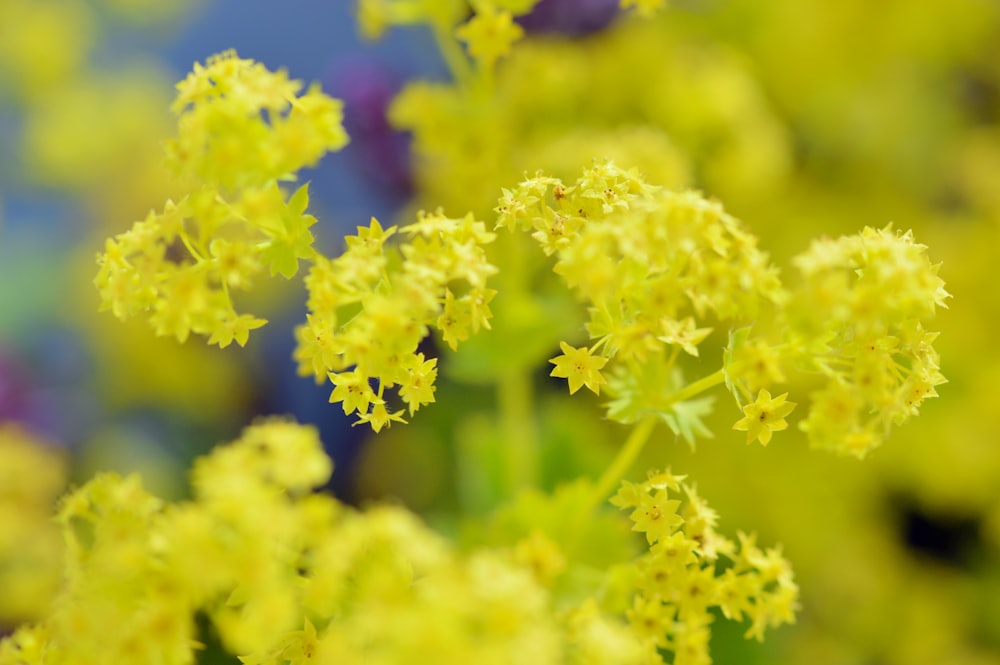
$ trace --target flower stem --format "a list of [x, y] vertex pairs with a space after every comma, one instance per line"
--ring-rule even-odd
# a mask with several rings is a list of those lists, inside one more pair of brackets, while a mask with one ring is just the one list
[[473, 71], [469, 61], [459, 44], [450, 32], [451, 26], [443, 25], [435, 21], [432, 25], [432, 30], [439, 50], [453, 78], [460, 86], [467, 86], [473, 79]]
[[687, 400], [725, 381], [725, 376], [724, 369], [720, 369], [715, 372], [700, 379], [667, 397], [668, 404], [673, 404]]
[[538, 470], [538, 443], [532, 406], [533, 400], [533, 391], [530, 378], [525, 372], [515, 370], [504, 375], [498, 383], [498, 401], [500, 421], [504, 429], [505, 458], [507, 462], [507, 482], [508, 496], [512, 496], [517, 490], [536, 485]]
[[[535, 485], [538, 479], [538, 453], [539, 447], [534, 408], [535, 400], [530, 371], [523, 367], [512, 367], [499, 377], [497, 384], [499, 420], [503, 428], [508, 496], [512, 496], [518, 490]], [[527, 297], [530, 292], [522, 239], [519, 234], [503, 233], [496, 247], [500, 255], [496, 263], [504, 266], [497, 309], [498, 314], [506, 312], [509, 305]]]
[[[639, 455], [652, 432], [656, 421], [655, 417], [647, 416], [636, 424], [625, 443], [599, 480], [592, 493], [591, 498], [587, 505], [587, 511], [592, 510], [608, 496], [615, 485], [620, 481]], [[720, 369], [666, 397], [666, 404], [673, 404], [684, 401], [725, 381], [724, 369]]]
[[656, 422], [653, 417], [646, 417], [637, 423], [615, 458], [599, 480], [592, 493], [585, 512], [589, 512], [604, 500], [629, 469], [647, 442]]

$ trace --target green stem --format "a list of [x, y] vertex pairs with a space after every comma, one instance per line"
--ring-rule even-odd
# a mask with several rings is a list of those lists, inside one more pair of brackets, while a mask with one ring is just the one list
[[[615, 458], [599, 480], [592, 493], [591, 498], [587, 505], [587, 511], [591, 510], [607, 498], [615, 485], [619, 483], [640, 453], [650, 436], [656, 421], [655, 417], [646, 417], [638, 422]], [[724, 369], [720, 369], [713, 373], [668, 396], [666, 400], [667, 405], [684, 401], [725, 381]]]
[[615, 485], [619, 483], [640, 453], [648, 440], [656, 423], [654, 417], [646, 417], [635, 425], [628, 438], [610, 465], [603, 474], [592, 492], [584, 512], [590, 512], [608, 496]]
[[[497, 385], [499, 417], [506, 451], [508, 492], [510, 497], [519, 489], [536, 485], [538, 478], [538, 453], [539, 447], [534, 408], [535, 400], [530, 371], [522, 367], [513, 367], [500, 377]], [[496, 264], [504, 267], [500, 277], [497, 313], [502, 316], [518, 309], [510, 305], [529, 296], [528, 276], [521, 234], [502, 233], [497, 244], [498, 255]]]
[[473, 79], [474, 73], [468, 59], [457, 41], [452, 34], [453, 26], [448, 26], [435, 22], [432, 26], [434, 37], [440, 52], [456, 83], [463, 87], [467, 86]]
[[724, 369], [721, 369], [692, 383], [667, 397], [667, 404], [673, 404], [685, 401], [725, 381], [725, 376]]
[[202, 254], [194, 247], [193, 242], [188, 235], [186, 231], [182, 229], [178, 235], [186, 249], [187, 249], [193, 258], [198, 262], [204, 261]]
[[512, 496], [517, 490], [536, 485], [538, 472], [538, 444], [532, 404], [534, 399], [530, 376], [521, 371], [513, 371], [503, 375], [498, 384], [498, 401], [500, 421], [504, 430], [504, 444], [506, 449], [508, 496]]

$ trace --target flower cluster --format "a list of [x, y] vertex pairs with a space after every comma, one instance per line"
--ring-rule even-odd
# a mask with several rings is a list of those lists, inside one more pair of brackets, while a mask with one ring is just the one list
[[60, 535], [50, 519], [53, 503], [65, 484], [65, 461], [60, 455], [22, 427], [11, 423], [0, 423], [0, 590], [0, 626], [9, 625], [41, 615], [58, 588], [58, 572], [60, 564]]
[[348, 139], [341, 125], [341, 102], [326, 95], [315, 84], [301, 95], [302, 82], [289, 79], [285, 71], [271, 72], [260, 63], [238, 57], [234, 51], [228, 51], [209, 59], [205, 66], [196, 63], [192, 72], [177, 85], [178, 95], [171, 109], [178, 114], [178, 136], [166, 143], [168, 162], [180, 173], [228, 192], [263, 186], [273, 181], [290, 177], [303, 168], [315, 165], [326, 152], [341, 149]]
[[192, 333], [209, 336], [209, 342], [224, 347], [234, 341], [244, 346], [251, 330], [267, 322], [252, 315], [236, 313], [231, 292], [249, 288], [262, 270], [288, 278], [296, 274], [300, 260], [314, 258], [312, 227], [316, 219], [305, 213], [309, 200], [307, 185], [290, 194], [278, 186], [278, 181], [291, 179], [298, 170], [315, 164], [325, 152], [341, 148], [348, 140], [341, 124], [341, 104], [314, 86], [300, 96], [301, 82], [288, 79], [283, 70], [275, 73], [230, 51], [210, 59], [205, 67], [197, 63], [192, 73], [180, 84], [173, 108], [178, 115], [178, 136], [167, 143], [168, 162], [187, 184], [190, 194], [135, 223], [130, 230], [107, 241], [95, 283], [101, 293], [102, 307], [122, 319], [145, 314], [158, 335], [174, 336], [182, 342]]
[[512, 15], [509, 11], [499, 10], [488, 3], [483, 3], [481, 7], [471, 19], [457, 29], [456, 36], [467, 44], [469, 53], [484, 69], [492, 69], [499, 58], [508, 54], [512, 44], [523, 36], [524, 31], [518, 24], [514, 23]]
[[634, 572], [636, 591], [628, 618], [635, 631], [657, 648], [672, 651], [674, 665], [711, 664], [708, 647], [713, 616], [709, 608], [718, 608], [726, 618], [737, 621], [749, 620], [751, 624], [745, 635], [761, 640], [766, 629], [793, 622], [799, 594], [789, 563], [782, 557], [780, 548], [762, 550], [756, 545], [755, 536], [739, 533], [739, 545], [715, 532], [717, 515], [696, 492], [694, 486], [669, 470], [650, 473], [647, 481], [636, 484], [625, 481], [611, 503], [630, 512], [634, 531], [644, 533], [651, 549], [640, 559]]
[[[553, 375], [568, 378], [572, 393], [583, 384], [596, 393], [605, 382], [613, 400], [609, 416], [630, 423], [647, 414], [658, 414], [680, 433], [696, 426], [698, 405], [679, 400], [664, 387], [683, 387], [675, 373], [679, 353], [699, 357], [698, 345], [712, 332], [712, 324], [745, 325], [755, 320], [765, 305], [777, 305], [785, 299], [775, 268], [746, 227], [716, 204], [693, 192], [676, 193], [648, 185], [635, 173], [606, 162], [587, 168], [574, 184], [567, 186], [559, 179], [539, 174], [504, 192], [497, 208], [497, 227], [529, 231], [545, 253], [555, 257], [554, 272], [588, 305], [587, 331], [593, 344], [588, 348], [563, 345], [563, 354], [553, 359]], [[610, 360], [609, 381], [600, 371]]]
[[[395, 127], [413, 135], [414, 166], [420, 206], [480, 211], [492, 206], [498, 184], [511, 182], [541, 167], [563, 179], [575, 179], [580, 165], [598, 157], [637, 167], [653, 182], [683, 189], [697, 177], [699, 185], [723, 199], [765, 201], [787, 174], [791, 161], [791, 142], [779, 118], [744, 63], [731, 53], [685, 34], [684, 21], [658, 22], [623, 16], [608, 30], [580, 41], [526, 38], [516, 43], [485, 83], [469, 75], [470, 64], [447, 56], [455, 47], [446, 40], [441, 49], [453, 71], [454, 83], [410, 81], [390, 105], [389, 119]], [[577, 18], [591, 3], [565, 2], [540, 5], [539, 12], [553, 4]]]
[[[949, 297], [937, 270], [911, 234], [867, 228], [857, 235], [817, 242], [793, 261], [802, 278], [790, 292], [780, 282], [777, 269], [746, 227], [716, 204], [692, 192], [675, 193], [647, 185], [636, 173], [603, 162], [586, 169], [572, 186], [541, 173], [504, 192], [497, 207], [497, 227], [529, 232], [546, 254], [555, 257], [553, 272], [587, 304], [590, 347], [561, 343], [562, 354], [552, 359], [552, 376], [567, 378], [571, 394], [584, 385], [598, 395], [603, 385], [612, 398], [607, 412], [614, 419], [628, 423], [655, 414], [686, 440], [710, 433], [700, 418], [711, 409], [711, 398], [691, 398], [724, 381], [745, 415], [733, 426], [766, 446], [774, 432], [789, 428], [786, 418], [796, 406], [784, 394], [772, 398], [770, 388], [786, 381], [785, 367], [799, 366], [826, 379], [824, 388], [812, 392], [808, 416], [800, 425], [815, 446], [861, 457], [879, 444], [892, 425], [907, 421], [944, 380], [932, 344], [938, 334], [925, 331], [924, 324]], [[699, 346], [720, 322], [730, 328], [721, 370], [693, 383], [684, 380], [678, 360], [681, 353], [698, 359]]]
[[[196, 461], [192, 474], [192, 500], [170, 504], [145, 491], [138, 476], [99, 475], [63, 499], [57, 516], [66, 544], [65, 577], [53, 614], [41, 623], [23, 625], [0, 645], [0, 665], [157, 662], [167, 665], [191, 663], [201, 645], [197, 616], [206, 616], [225, 648], [249, 665], [384, 662], [411, 662], [432, 654], [438, 663], [514, 662], [529, 654], [534, 663], [590, 662], [659, 663], [656, 647], [668, 646], [683, 663], [692, 639], [704, 631], [707, 607], [718, 605], [729, 618], [752, 617], [751, 634], [788, 619], [796, 591], [785, 563], [775, 551], [761, 552], [745, 537], [739, 552], [714, 532], [714, 514], [681, 478], [660, 473], [641, 485], [625, 484], [615, 503], [635, 507], [636, 530], [645, 531], [654, 550], [638, 564], [636, 582], [641, 586], [628, 622], [603, 608], [591, 593], [559, 604], [550, 581], [561, 573], [559, 548], [538, 534], [511, 546], [461, 553], [402, 508], [381, 505], [360, 513], [310, 489], [327, 481], [332, 469], [313, 428], [273, 418], [248, 427], [239, 439]], [[659, 623], [675, 612], [677, 620], [654, 638], [650, 633], [653, 602], [661, 604]], [[733, 567], [717, 576], [710, 573], [720, 552], [732, 557]], [[666, 490], [685, 493], [687, 508], [664, 498]]]
[[744, 418], [733, 425], [733, 429], [747, 432], [747, 440], [749, 444], [758, 439], [762, 445], [766, 445], [772, 436], [772, 432], [787, 429], [788, 425], [785, 417], [791, 413], [796, 404], [791, 402], [787, 402], [787, 393], [778, 396], [773, 398], [767, 390], [761, 389], [756, 400], [743, 406]]
[[444, 341], [453, 349], [471, 333], [490, 326], [489, 302], [496, 293], [487, 287], [487, 278], [497, 270], [487, 260], [484, 247], [496, 237], [470, 215], [455, 220], [438, 213], [419, 213], [417, 221], [398, 230], [410, 238], [387, 256], [385, 241], [398, 231], [395, 226], [386, 230], [373, 218], [368, 227], [359, 227], [357, 235], [348, 237], [346, 252], [334, 259], [318, 258], [305, 280], [309, 296], [307, 322], [296, 329], [297, 345], [294, 355], [302, 376], [314, 376], [318, 383], [329, 377], [335, 387], [329, 401], [342, 403], [345, 414], [356, 413], [376, 431], [394, 421], [402, 421], [402, 410], [390, 411], [384, 390], [398, 386], [398, 395], [412, 413], [433, 400], [438, 361], [416, 350], [432, 326], [439, 330]]
[[900, 233], [889, 226], [883, 229], [865, 228], [860, 234], [835, 240], [818, 240], [805, 252], [793, 260], [802, 277], [789, 308], [790, 323], [798, 345], [806, 348], [807, 361], [826, 378], [825, 385], [811, 394], [812, 406], [801, 426], [816, 447], [836, 450], [861, 457], [880, 444], [889, 429], [917, 414], [924, 399], [936, 396], [935, 387], [945, 382], [933, 344], [938, 334], [924, 330], [924, 324], [950, 296], [938, 274], [939, 266], [929, 262], [925, 246], [915, 242], [911, 232]]

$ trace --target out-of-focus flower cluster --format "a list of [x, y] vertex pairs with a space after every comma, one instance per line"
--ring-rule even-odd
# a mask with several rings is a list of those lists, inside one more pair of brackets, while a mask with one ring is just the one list
[[[359, 512], [310, 489], [325, 482], [333, 469], [313, 428], [273, 418], [248, 427], [238, 439], [197, 460], [191, 473], [192, 500], [170, 504], [148, 493], [137, 476], [99, 475], [61, 501], [57, 516], [66, 545], [64, 579], [49, 618], [23, 627], [0, 643], [0, 665], [23, 665], [130, 662], [190, 663], [201, 646], [197, 615], [207, 616], [226, 649], [248, 664], [406, 662], [433, 654], [437, 663], [512, 662], [528, 654], [537, 663], [595, 663], [613, 653], [621, 663], [655, 663], [657, 646], [675, 650], [678, 663], [707, 662], [707, 607], [718, 604], [731, 619], [753, 618], [750, 635], [790, 619], [796, 593], [786, 564], [774, 550], [763, 552], [742, 535], [739, 551], [714, 531], [715, 514], [681, 478], [660, 473], [641, 485], [624, 484], [615, 503], [632, 508], [636, 530], [644, 531], [654, 549], [637, 563], [642, 579], [628, 623], [600, 609], [597, 597], [561, 600], [551, 585], [561, 568], [543, 565], [562, 556], [558, 547], [537, 534], [511, 548], [460, 552], [403, 508], [382, 506]], [[711, 570], [720, 552], [733, 558], [733, 566], [716, 578]], [[665, 494], [684, 490], [686, 508]]]
[[[20, 111], [22, 131], [11, 147], [9, 168], [20, 162], [21, 169], [11, 169], [16, 178], [54, 189], [76, 192], [92, 206], [101, 198], [100, 205], [117, 213], [163, 185], [152, 167], [159, 148], [149, 142], [160, 140], [169, 126], [164, 107], [168, 99], [162, 86], [171, 80], [163, 67], [147, 56], [116, 64], [113, 72], [92, 65], [109, 32], [122, 24], [138, 28], [151, 23], [168, 23], [184, 13], [189, 3], [154, 0], [6, 0], [0, 8], [0, 101], [11, 101]], [[114, 190], [119, 201], [102, 200], [104, 187]]]
[[10, 625], [23, 619], [43, 616], [59, 585], [58, 572], [62, 559], [61, 544], [58, 530], [51, 520], [52, 509], [57, 496], [64, 490], [66, 473], [64, 456], [15, 423], [0, 423], [0, 590], [0, 625]]
[[949, 297], [935, 265], [930, 264], [923, 245], [915, 243], [910, 232], [898, 234], [889, 227], [881, 230], [866, 228], [859, 236], [817, 241], [794, 261], [803, 278], [795, 295], [796, 303], [790, 310], [798, 330], [818, 341], [804, 343], [811, 351], [810, 362], [829, 378], [825, 387], [812, 395], [813, 405], [808, 418], [801, 424], [814, 445], [824, 448], [846, 450], [861, 457], [878, 444], [893, 424], [901, 424], [917, 413], [924, 399], [936, 396], [935, 387], [945, 382], [933, 344], [938, 334], [924, 330], [923, 325]]

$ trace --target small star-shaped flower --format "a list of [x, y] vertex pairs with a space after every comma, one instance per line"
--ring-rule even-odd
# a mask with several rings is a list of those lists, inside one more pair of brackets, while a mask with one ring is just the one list
[[474, 17], [456, 30], [456, 36], [467, 44], [470, 55], [486, 67], [490, 69], [499, 58], [509, 53], [512, 44], [524, 35], [523, 29], [514, 21], [510, 12], [496, 9], [489, 4], [479, 9]]
[[756, 401], [743, 407], [744, 417], [733, 425], [733, 429], [747, 432], [747, 444], [752, 443], [755, 439], [760, 441], [762, 445], [767, 445], [771, 438], [772, 432], [787, 429], [788, 425], [785, 418], [794, 408], [797, 404], [786, 401], [787, 392], [773, 399], [768, 391], [761, 389]]
[[568, 379], [570, 392], [572, 395], [584, 385], [596, 394], [600, 394], [600, 385], [605, 384], [607, 380], [600, 374], [600, 369], [607, 363], [608, 359], [600, 356], [592, 356], [590, 350], [585, 347], [575, 348], [564, 342], [559, 342], [563, 354], [548, 361], [556, 366], [551, 372], [550, 376]]

